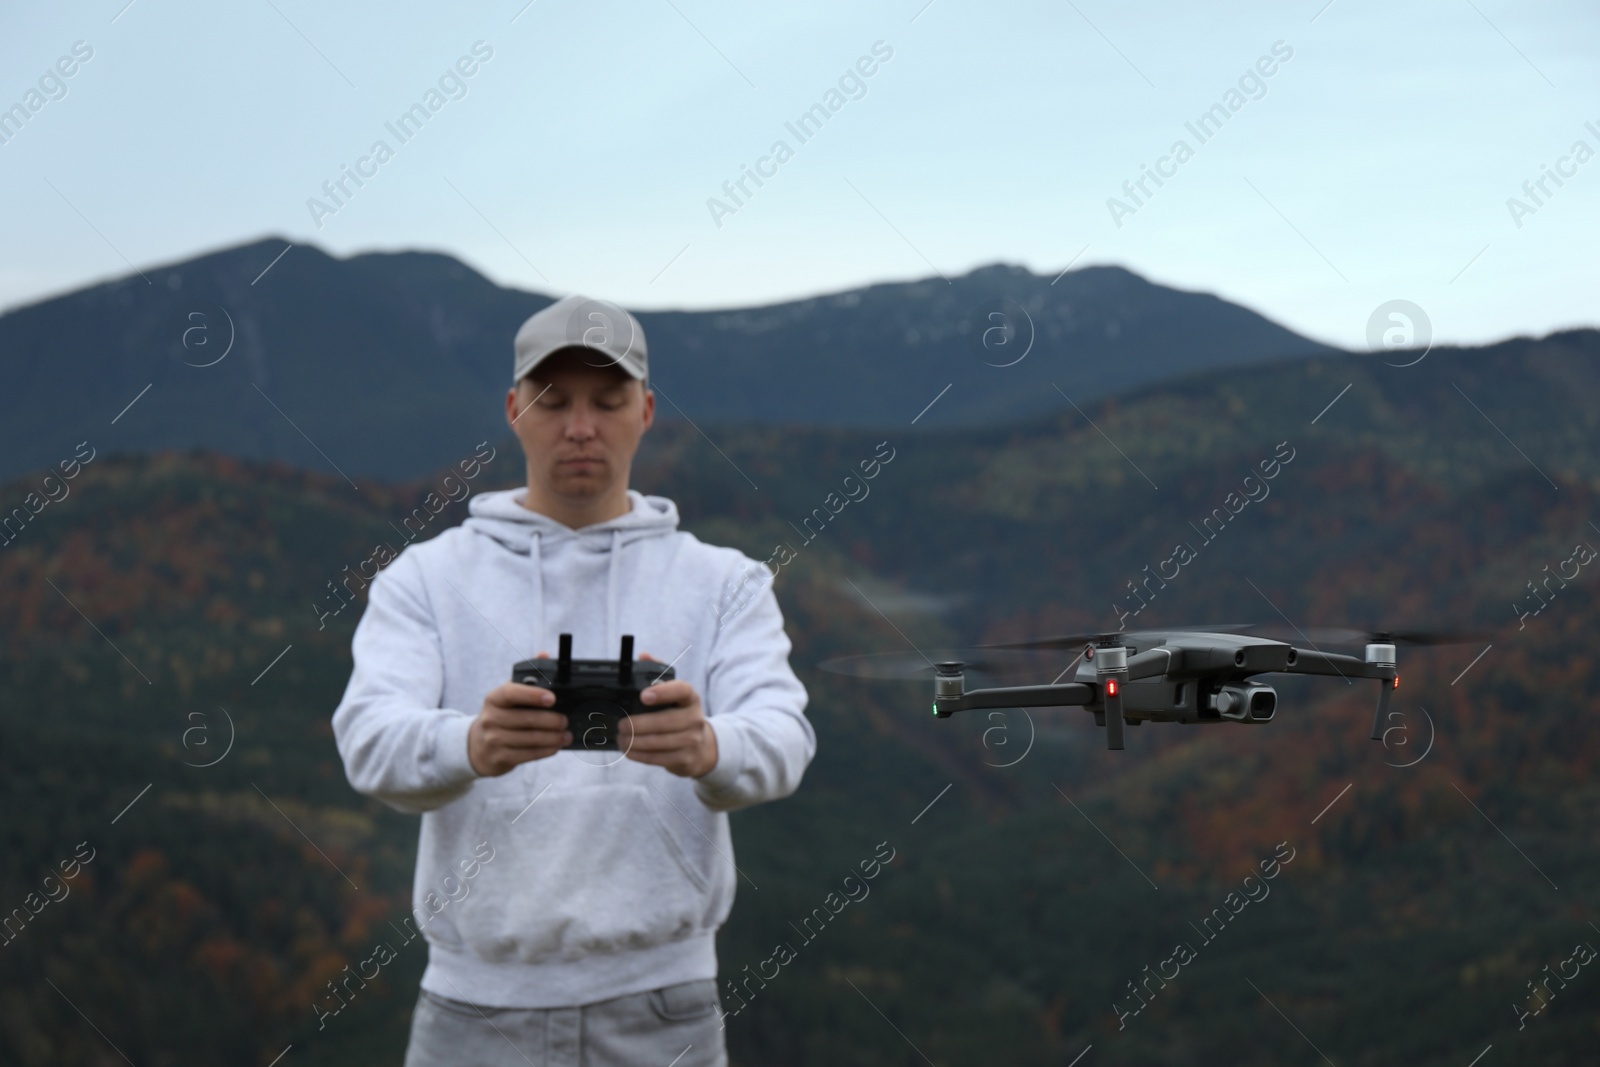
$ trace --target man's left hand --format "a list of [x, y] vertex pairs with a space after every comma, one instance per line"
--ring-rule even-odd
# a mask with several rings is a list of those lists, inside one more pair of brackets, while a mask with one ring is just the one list
[[662, 767], [680, 777], [699, 778], [714, 769], [718, 760], [716, 735], [704, 712], [699, 696], [686, 681], [673, 680], [648, 687], [641, 692], [641, 703], [664, 709], [622, 718], [618, 728], [618, 742], [628, 759]]

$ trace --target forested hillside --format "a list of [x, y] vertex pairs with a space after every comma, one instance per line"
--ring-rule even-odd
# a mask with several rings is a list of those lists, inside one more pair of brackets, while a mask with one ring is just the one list
[[[872, 429], [663, 424], [648, 434], [633, 484], [677, 499], [690, 530], [779, 565], [777, 586], [821, 745], [796, 796], [733, 816], [742, 887], [719, 949], [725, 975], [754, 970], [785, 940], [797, 954], [728, 1024], [739, 1064], [1065, 1064], [1093, 1045], [1081, 1064], [1466, 1064], [1491, 1044], [1493, 1063], [1588, 1064], [1600, 1042], [1600, 977], [1571, 970], [1578, 943], [1600, 945], [1596, 813], [1600, 675], [1595, 568], [1575, 546], [1600, 546], [1600, 334], [1584, 331], [1392, 366], [1370, 357], [1332, 357], [1196, 375], [1005, 429], [936, 430], [906, 420]], [[349, 639], [362, 602], [333, 610], [330, 588], [382, 543], [432, 535], [464, 515], [464, 504], [416, 516], [446, 474], [390, 486], [202, 453], [97, 456], [0, 549], [0, 831], [4, 909], [23, 909], [0, 950], [0, 1061], [42, 1064], [159, 1064], [323, 1064], [397, 1064], [426, 950], [402, 937], [417, 823], [354, 794], [344, 781], [328, 722], [349, 671]], [[1473, 625], [1498, 631], [1482, 644], [1404, 651], [1392, 733], [1368, 741], [1372, 692], [1334, 679], [1286, 683], [1270, 726], [1135, 727], [1121, 753], [1075, 708], [932, 718], [924, 686], [843, 678], [815, 669], [825, 658], [1116, 626], [1212, 623]], [[802, 944], [794, 928], [885, 844], [893, 853], [869, 892]], [[500, 439], [481, 451], [473, 491], [516, 484], [521, 458]], [[332, 1016], [327, 983], [365, 965], [385, 940], [397, 953]], [[8, 507], [44, 486], [43, 469], [0, 488]], [[1141, 982], [1171, 965], [1179, 942], [1192, 949], [1177, 978]]]

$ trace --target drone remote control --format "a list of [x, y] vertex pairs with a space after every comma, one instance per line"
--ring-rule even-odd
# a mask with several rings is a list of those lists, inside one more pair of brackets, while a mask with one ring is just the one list
[[634, 635], [622, 635], [620, 655], [616, 661], [572, 659], [572, 634], [560, 634], [558, 659], [536, 658], [514, 664], [512, 681], [546, 688], [556, 695], [552, 710], [566, 714], [573, 737], [569, 750], [618, 750], [617, 727], [624, 716], [666, 710], [661, 706], [645, 706], [639, 699], [643, 688], [676, 678], [672, 667], [652, 661], [633, 660]]

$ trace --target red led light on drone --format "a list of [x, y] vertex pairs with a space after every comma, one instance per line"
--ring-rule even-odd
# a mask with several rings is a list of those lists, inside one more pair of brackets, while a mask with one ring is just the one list
[[1106, 684], [1106, 695], [1115, 697], [1119, 691], [1117, 679], [1109, 679]]

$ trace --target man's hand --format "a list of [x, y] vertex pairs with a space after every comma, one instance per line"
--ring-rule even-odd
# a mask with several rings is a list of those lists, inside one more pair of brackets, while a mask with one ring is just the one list
[[[719, 760], [715, 733], [705, 715], [699, 696], [686, 681], [673, 680], [648, 687], [642, 691], [640, 701], [647, 705], [661, 706], [664, 710], [624, 717], [618, 726], [618, 741], [627, 758], [662, 767], [680, 777], [699, 778], [713, 770]], [[644, 654], [643, 659], [654, 659]]]
[[468, 751], [470, 764], [480, 776], [493, 777], [503, 775], [519, 764], [552, 756], [572, 742], [565, 714], [540, 709], [554, 703], [554, 694], [545, 688], [511, 682], [507, 682], [490, 691], [478, 715], [469, 728]]

